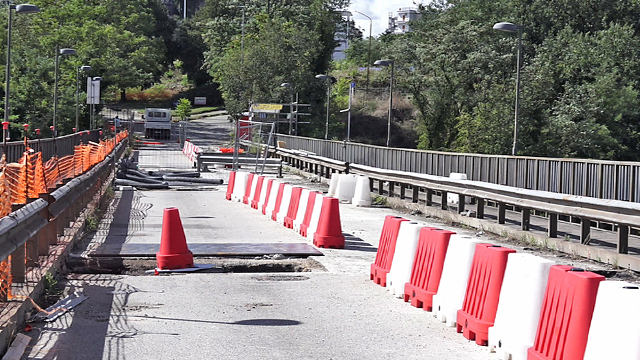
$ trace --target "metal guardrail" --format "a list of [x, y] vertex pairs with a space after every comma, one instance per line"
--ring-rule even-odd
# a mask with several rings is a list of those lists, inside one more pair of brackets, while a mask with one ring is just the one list
[[463, 173], [467, 175], [467, 179], [521, 188], [604, 199], [640, 202], [640, 192], [638, 188], [640, 181], [640, 162], [623, 162], [577, 159], [546, 158], [454, 153], [392, 148], [347, 142], [324, 140], [278, 134], [276, 140], [285, 142], [287, 148], [307, 151], [326, 158], [388, 170], [394, 170], [448, 177], [450, 173]]
[[[86, 144], [90, 141], [95, 142], [99, 142], [100, 136], [100, 129], [97, 130], [85, 131], [69, 135], [61, 136], [56, 138], [38, 139], [34, 139], [28, 140], [29, 147], [36, 152], [42, 152], [43, 163], [55, 156], [61, 157], [74, 154], [74, 147], [82, 143]], [[21, 158], [25, 150], [24, 141], [6, 142], [6, 147], [0, 145], [0, 156], [6, 152], [7, 156], [7, 162], [16, 162]]]
[[[413, 191], [413, 199], [416, 203], [419, 191], [425, 191], [427, 205], [431, 205], [431, 198], [434, 193], [440, 193], [442, 209], [448, 209], [446, 198], [448, 193], [458, 194], [461, 198], [457, 206], [458, 213], [465, 212], [464, 196], [471, 196], [476, 202], [476, 218], [483, 219], [485, 202], [496, 203], [498, 211], [497, 220], [499, 224], [505, 224], [505, 213], [507, 206], [511, 206], [520, 213], [521, 230], [529, 231], [531, 211], [543, 212], [547, 219], [547, 236], [561, 252], [565, 247], [567, 252], [591, 258], [597, 252], [600, 259], [609, 263], [624, 264], [633, 270], [640, 271], [640, 257], [628, 255], [629, 228], [640, 226], [640, 204], [620, 200], [598, 199], [589, 197], [568, 195], [545, 191], [526, 189], [474, 180], [457, 180], [442, 176], [384, 169], [341, 161], [294, 150], [278, 148], [274, 152], [294, 167], [329, 178], [333, 172], [358, 174], [368, 176], [372, 183], [379, 181], [378, 189], [381, 193], [383, 181], [388, 183], [388, 195], [394, 196], [394, 187], [397, 183], [403, 188], [410, 187]], [[617, 251], [597, 250], [589, 244], [591, 237], [591, 221], [598, 221], [614, 224], [617, 229]], [[580, 243], [569, 246], [560, 240], [556, 241], [559, 215], [580, 219]]]

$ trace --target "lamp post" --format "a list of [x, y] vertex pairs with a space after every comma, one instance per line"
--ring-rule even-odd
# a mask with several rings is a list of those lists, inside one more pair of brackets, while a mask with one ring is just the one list
[[4, 115], [4, 122], [9, 122], [10, 108], [9, 102], [10, 84], [10, 74], [11, 52], [12, 23], [12, 9], [16, 9], [16, 13], [30, 14], [33, 13], [37, 13], [41, 10], [37, 6], [29, 4], [12, 5], [9, 2], [8, 9], [7, 41], [7, 58], [5, 70], [6, 70], [5, 81], [5, 92]]
[[59, 61], [59, 56], [62, 55], [64, 56], [77, 54], [74, 49], [66, 48], [60, 49], [56, 46], [55, 66], [54, 91], [54, 101], [53, 124], [53, 135], [55, 139], [57, 132], [57, 114], [58, 92], [58, 83]]
[[394, 61], [390, 60], [376, 60], [374, 65], [381, 66], [390, 66], [391, 71], [390, 78], [389, 102], [388, 123], [387, 125], [388, 129], [386, 145], [388, 148], [390, 144], [390, 138], [391, 122], [392, 114], [393, 94], [394, 72]]
[[327, 75], [323, 74], [319, 74], [315, 76], [316, 78], [322, 80], [327, 81], [327, 90], [326, 111], [326, 115], [325, 136], [325, 140], [329, 139], [328, 138], [329, 115], [330, 107], [330, 97], [331, 81], [331, 77]]
[[76, 86], [76, 108], [75, 131], [79, 131], [79, 87], [80, 89], [79, 82], [79, 75], [80, 71], [86, 72], [92, 70], [92, 66], [85, 65], [83, 66], [78, 67], [77, 71]]
[[370, 22], [369, 33], [368, 57], [367, 64], [367, 73], [366, 84], [367, 92], [369, 89], [369, 77], [371, 61], [371, 51], [372, 31], [372, 18], [365, 14], [361, 12], [357, 11], [353, 11], [368, 18]]
[[518, 36], [517, 61], [516, 82], [515, 114], [514, 119], [514, 130], [512, 152], [513, 157], [517, 155], [518, 147], [518, 125], [519, 119], [520, 85], [521, 58], [522, 44], [522, 34], [523, 26], [513, 24], [506, 22], [495, 23], [493, 30], [510, 33], [516, 33]]

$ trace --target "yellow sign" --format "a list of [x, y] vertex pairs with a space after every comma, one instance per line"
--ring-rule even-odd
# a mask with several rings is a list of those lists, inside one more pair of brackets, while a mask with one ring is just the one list
[[278, 104], [258, 103], [254, 103], [251, 108], [252, 112], [263, 112], [276, 113], [282, 110], [283, 106], [282, 104]]

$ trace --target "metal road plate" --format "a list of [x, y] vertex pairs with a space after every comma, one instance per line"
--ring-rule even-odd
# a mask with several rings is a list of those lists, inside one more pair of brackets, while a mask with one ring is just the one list
[[[196, 256], [228, 257], [241, 256], [255, 256], [279, 254], [287, 256], [322, 256], [323, 254], [314, 247], [304, 243], [197, 243], [188, 245], [189, 250]], [[88, 254], [92, 257], [154, 257], [159, 250], [159, 244], [144, 244], [127, 243], [123, 244], [102, 244], [93, 251]]]

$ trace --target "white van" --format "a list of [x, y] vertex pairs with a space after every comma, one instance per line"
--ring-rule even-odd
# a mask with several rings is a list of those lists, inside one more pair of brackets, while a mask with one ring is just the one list
[[170, 109], [156, 108], [147, 108], [144, 115], [145, 123], [145, 138], [166, 139], [170, 139], [172, 118], [171, 111]]

